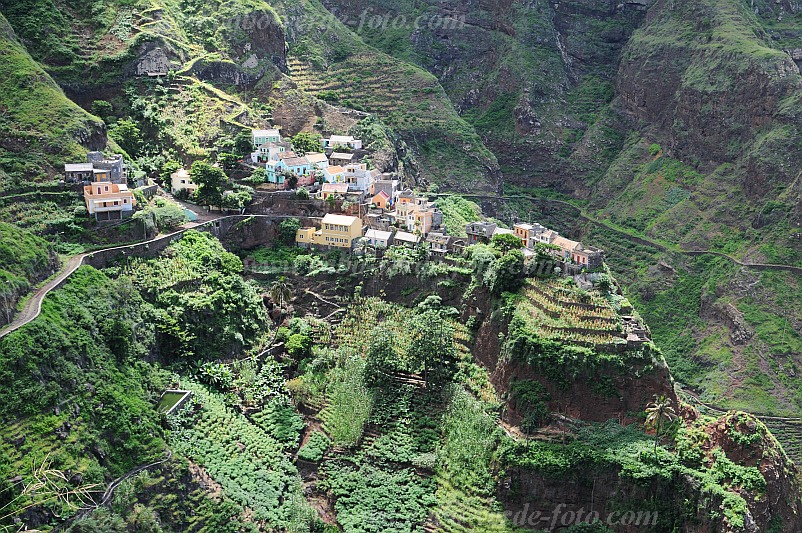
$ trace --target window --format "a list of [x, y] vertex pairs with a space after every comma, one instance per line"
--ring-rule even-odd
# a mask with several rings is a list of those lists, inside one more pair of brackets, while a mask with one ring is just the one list
[[119, 205], [119, 201], [114, 201], [113, 204], [114, 206], [118, 206]]
[[101, 194], [101, 189], [99, 186], [97, 189], [97, 194]]
[[125, 199], [123, 200], [124, 204], [127, 204], [127, 199]]

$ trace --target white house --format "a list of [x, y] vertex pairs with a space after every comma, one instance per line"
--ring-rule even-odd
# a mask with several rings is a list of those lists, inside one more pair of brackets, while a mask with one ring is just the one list
[[365, 235], [365, 238], [370, 245], [376, 248], [387, 248], [391, 244], [393, 235], [390, 231], [383, 231], [375, 229], [368, 229]]
[[277, 129], [268, 129], [264, 130], [252, 130], [252, 139], [254, 150], [267, 143], [277, 143], [281, 141], [280, 131]]
[[321, 141], [323, 149], [334, 148], [338, 146], [347, 147], [354, 150], [362, 149], [362, 141], [351, 136], [331, 135], [329, 139], [323, 138]]
[[171, 175], [171, 192], [176, 193], [182, 190], [188, 190], [190, 194], [194, 194], [198, 187], [192, 180], [187, 170], [182, 168]]
[[352, 164], [344, 167], [344, 177], [350, 188], [367, 194], [373, 190], [373, 185], [378, 177], [380, 176], [380, 172], [376, 169], [368, 170], [366, 164]]
[[310, 152], [306, 153], [307, 160], [315, 167], [321, 170], [329, 166], [329, 162], [328, 159], [324, 153]]
[[323, 177], [325, 182], [330, 183], [344, 183], [344, 179], [345, 169], [339, 166], [328, 166], [322, 170]]

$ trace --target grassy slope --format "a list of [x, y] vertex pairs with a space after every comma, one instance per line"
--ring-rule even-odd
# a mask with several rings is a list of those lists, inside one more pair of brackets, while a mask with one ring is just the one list
[[[662, 101], [646, 98], [645, 111], [634, 111], [635, 103], [624, 103], [624, 107], [650, 123], [642, 138], [629, 141], [618, 159], [630, 162], [620, 173], [614, 165], [594, 188], [590, 207], [620, 224], [692, 248], [710, 248], [759, 260], [802, 264], [802, 240], [794, 236], [798, 232], [800, 184], [792, 160], [800, 156], [797, 140], [802, 136], [802, 124], [792, 110], [797, 107], [802, 90], [802, 79], [790, 59], [764, 31], [760, 21], [741, 4], [716, 0], [697, 3], [681, 2], [674, 10], [658, 2], [646, 24], [634, 34], [622, 59], [622, 75], [637, 79], [617, 81], [628, 100], [642, 88], [663, 80], [666, 85]], [[655, 139], [664, 150], [657, 159], [645, 150]]]
[[[417, 170], [426, 181], [445, 185], [456, 190], [492, 187], [495, 176], [488, 176], [498, 167], [495, 158], [484, 146], [472, 127], [460, 118], [436, 78], [419, 68], [379, 52], [368, 46], [325, 9], [317, 0], [308, 0], [300, 3], [275, 2], [287, 29], [290, 52], [291, 77], [303, 88], [317, 95], [328, 95], [341, 104], [354, 106], [376, 114], [397, 132], [420, 157]], [[320, 39], [307, 29], [325, 24], [329, 38]]]
[[67, 99], [61, 90], [20, 44], [7, 20], [0, 13], [0, 53], [4, 58], [0, 65], [0, 136], [4, 137], [0, 150], [0, 167], [3, 171], [0, 191], [24, 184], [29, 180], [41, 181], [56, 172], [65, 159], [82, 159], [87, 151], [86, 142], [105, 142], [104, 127], [100, 121]]

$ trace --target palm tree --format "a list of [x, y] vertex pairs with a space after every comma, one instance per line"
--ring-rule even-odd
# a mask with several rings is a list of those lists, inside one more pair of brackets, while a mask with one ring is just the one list
[[287, 283], [286, 279], [283, 277], [272, 283], [269, 290], [270, 297], [278, 307], [283, 309], [286, 303], [288, 303], [292, 297], [292, 291], [291, 286]]
[[654, 401], [647, 405], [646, 410], [646, 425], [649, 427], [654, 427], [656, 430], [654, 449], [655, 456], [658, 441], [666, 422], [670, 423], [677, 418], [676, 412], [672, 406], [671, 400], [664, 395], [659, 395]]

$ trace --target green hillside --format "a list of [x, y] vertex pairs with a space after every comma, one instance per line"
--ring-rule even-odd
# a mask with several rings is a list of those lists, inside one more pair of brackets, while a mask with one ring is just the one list
[[0, 13], [0, 54], [3, 58], [0, 64], [0, 133], [2, 140], [0, 144], [0, 191], [24, 188], [34, 182], [45, 181], [64, 168], [60, 166], [67, 157], [83, 160], [88, 149], [99, 149], [105, 146], [105, 125], [97, 118], [86, 112], [66, 97], [63, 92], [43, 69], [34, 61], [18, 39], [5, 17]]

